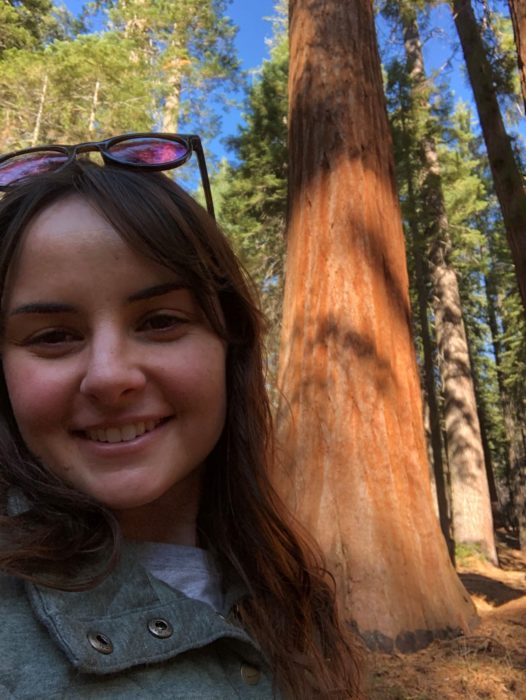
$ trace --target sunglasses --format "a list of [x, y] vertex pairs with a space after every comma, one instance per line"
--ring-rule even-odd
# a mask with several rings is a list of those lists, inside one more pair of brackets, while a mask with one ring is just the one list
[[163, 134], [149, 133], [132, 133], [114, 137], [103, 141], [82, 143], [74, 145], [51, 145], [34, 147], [12, 152], [0, 157], [0, 191], [8, 189], [25, 178], [62, 169], [69, 165], [77, 156], [90, 151], [99, 151], [104, 163], [147, 171], [158, 171], [174, 169], [184, 164], [196, 153], [208, 212], [215, 219], [214, 208], [203, 148], [200, 137], [196, 135]]

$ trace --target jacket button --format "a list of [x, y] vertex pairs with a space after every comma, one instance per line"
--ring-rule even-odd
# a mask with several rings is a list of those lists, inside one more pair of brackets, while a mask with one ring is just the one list
[[242, 664], [240, 672], [243, 680], [247, 685], [255, 685], [259, 683], [261, 677], [261, 673], [259, 669], [255, 667], [251, 666], [247, 664]]
[[151, 634], [156, 637], [161, 639], [168, 638], [173, 635], [173, 629], [171, 625], [167, 620], [160, 618], [156, 618], [148, 621], [148, 629]]
[[87, 635], [88, 640], [91, 646], [98, 652], [105, 655], [113, 653], [113, 645], [110, 638], [103, 634], [99, 632], [95, 632], [91, 631]]

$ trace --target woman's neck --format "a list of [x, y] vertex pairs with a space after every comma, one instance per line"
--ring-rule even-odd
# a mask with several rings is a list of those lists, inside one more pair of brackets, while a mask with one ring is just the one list
[[124, 538], [132, 540], [170, 543], [191, 546], [197, 546], [197, 538], [196, 525], [201, 489], [201, 470], [195, 470], [184, 481], [177, 484], [155, 501], [130, 509], [114, 511], [121, 528]]

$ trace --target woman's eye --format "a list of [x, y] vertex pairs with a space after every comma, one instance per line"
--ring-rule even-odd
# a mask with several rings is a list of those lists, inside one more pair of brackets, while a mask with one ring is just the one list
[[34, 333], [18, 343], [16, 343], [27, 348], [36, 355], [50, 358], [61, 357], [77, 350], [82, 339], [81, 335], [70, 330], [57, 328], [45, 329]]
[[78, 336], [71, 332], [64, 329], [52, 329], [50, 330], [40, 332], [30, 337], [25, 344], [32, 346], [53, 346], [75, 342], [79, 340]]
[[148, 332], [149, 331], [169, 331], [179, 329], [183, 324], [187, 323], [187, 319], [167, 313], [159, 313], [148, 317], [141, 322], [139, 330]]

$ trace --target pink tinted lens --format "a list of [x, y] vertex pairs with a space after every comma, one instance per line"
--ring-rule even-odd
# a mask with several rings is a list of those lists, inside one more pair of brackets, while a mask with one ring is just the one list
[[181, 143], [161, 139], [151, 138], [141, 138], [139, 139], [131, 139], [112, 145], [108, 150], [112, 157], [120, 162], [130, 164], [161, 165], [165, 165], [184, 158], [188, 155], [189, 148]]
[[7, 186], [16, 182], [26, 177], [56, 170], [68, 161], [68, 154], [51, 151], [39, 151], [37, 152], [29, 153], [18, 155], [8, 159], [0, 164], [0, 186]]

